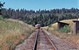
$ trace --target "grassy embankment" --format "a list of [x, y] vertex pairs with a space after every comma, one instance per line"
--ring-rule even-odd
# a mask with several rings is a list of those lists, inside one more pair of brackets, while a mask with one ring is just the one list
[[34, 29], [35, 28], [30, 25], [26, 24], [21, 21], [17, 20], [11, 20], [13, 19], [8, 20], [4, 19], [6, 20], [2, 19], [0, 19], [0, 50], [13, 50], [11, 49], [16, 47], [15, 46], [22, 42], [23, 42], [23, 40], [27, 38], [30, 34], [31, 32], [32, 34], [32, 32]]
[[64, 27], [64, 28], [58, 30], [58, 23], [55, 23], [50, 26], [43, 27], [45, 28], [44, 29], [48, 30], [55, 35], [60, 38], [63, 39], [72, 43], [79, 44], [79, 35], [75, 35], [73, 32], [73, 24], [74, 26], [74, 22], [72, 21], [76, 19], [73, 19], [69, 20], [64, 20], [60, 22], [64, 22], [69, 24], [69, 26], [68, 27]]

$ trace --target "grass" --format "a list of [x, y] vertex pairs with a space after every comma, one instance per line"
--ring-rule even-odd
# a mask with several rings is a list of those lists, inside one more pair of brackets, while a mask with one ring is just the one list
[[3, 18], [4, 17], [0, 16], [0, 20], [3, 20]]
[[70, 27], [66, 25], [62, 28], [58, 29], [58, 32], [67, 33], [71, 32]]
[[[58, 37], [67, 41], [71, 42], [73, 45], [74, 43], [76, 44], [79, 43], [79, 35], [74, 35], [74, 33], [72, 33], [72, 30], [73, 30], [73, 25], [74, 25], [74, 23], [73, 20], [76, 20], [76, 19], [70, 19], [70, 20], [62, 20], [61, 22], [65, 22], [65, 23], [68, 23], [70, 27], [64, 27], [64, 28], [60, 29], [60, 31], [57, 30], [58, 29], [58, 23], [55, 23], [51, 25], [51, 27], [47, 26], [46, 27], [43, 27], [43, 29], [46, 29], [47, 30], [49, 28], [49, 30], [52, 34], [56, 35]], [[60, 31], [62, 31], [60, 32]]]
[[[18, 20], [8, 19], [9, 20], [6, 19], [2, 20], [1, 18], [0, 23], [0, 49], [2, 50], [6, 50], [4, 49], [9, 50], [10, 47], [14, 48], [18, 43], [22, 42], [22, 40], [23, 40], [29, 36], [30, 34], [30, 32], [31, 34], [34, 29], [35, 28], [30, 25], [26, 24], [23, 22]], [[11, 49], [10, 48], [10, 50], [11, 50]]]

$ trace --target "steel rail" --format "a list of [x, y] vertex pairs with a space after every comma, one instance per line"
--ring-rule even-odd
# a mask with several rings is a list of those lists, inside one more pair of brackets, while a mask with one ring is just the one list
[[45, 33], [43, 29], [42, 31], [48, 40], [54, 48], [54, 50], [58, 50], [58, 49], [54, 43], [47, 34], [46, 31]]
[[38, 38], [39, 32], [40, 30], [38, 28], [35, 40], [33, 49], [31, 50], [36, 50], [37, 48]]

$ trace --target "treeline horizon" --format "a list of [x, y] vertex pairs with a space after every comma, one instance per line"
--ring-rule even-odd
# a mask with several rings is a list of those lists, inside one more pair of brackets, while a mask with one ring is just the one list
[[73, 8], [75, 7], [69, 8], [58, 8], [46, 9], [38, 9], [34, 10], [36, 9], [32, 9], [20, 8], [4, 8], [6, 7], [2, 8], [3, 9], [10, 9], [19, 10], [23, 9], [28, 11], [32, 10], [36, 12], [36, 11], [40, 11], [45, 10], [50, 11], [56, 9], [54, 10], [58, 9], [60, 10], [63, 9], [79, 9], [79, 8]]
[[79, 9], [77, 8], [65, 9], [67, 8], [57, 9], [45, 10], [47, 9], [43, 10], [38, 9], [40, 10], [32, 10], [20, 9], [16, 9], [16, 10], [11, 8], [7, 9], [6, 8], [2, 8], [2, 12], [3, 18], [7, 18], [18, 19], [24, 21], [26, 23], [30, 24], [34, 26], [36, 24], [41, 24], [41, 26], [47, 26], [52, 24], [61, 20], [67, 19], [71, 19], [78, 18], [79, 16]]

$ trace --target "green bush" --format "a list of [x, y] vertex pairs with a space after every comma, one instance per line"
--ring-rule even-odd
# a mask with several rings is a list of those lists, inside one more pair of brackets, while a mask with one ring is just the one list
[[3, 18], [4, 17], [0, 16], [0, 20], [3, 20]]
[[66, 33], [70, 32], [70, 27], [67, 25], [64, 26], [64, 27], [58, 30], [59, 32]]

